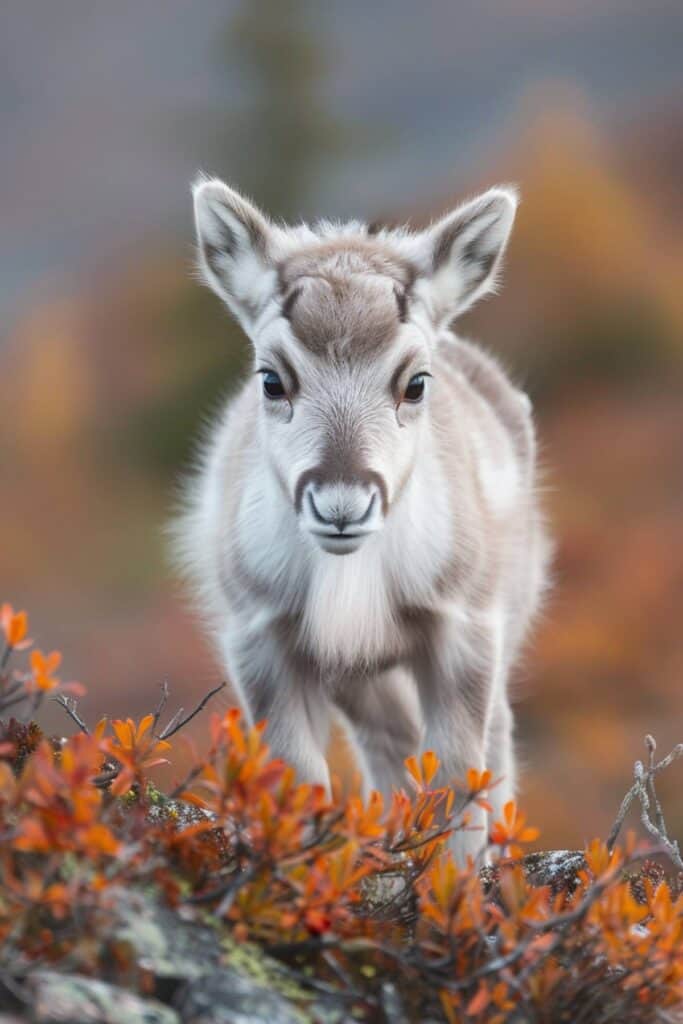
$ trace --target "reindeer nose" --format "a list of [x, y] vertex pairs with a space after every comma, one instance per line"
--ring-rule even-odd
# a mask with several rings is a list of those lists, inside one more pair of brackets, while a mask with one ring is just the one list
[[319, 498], [320, 506], [317, 504], [312, 489], [308, 493], [309, 503], [312, 514], [318, 523], [335, 527], [339, 534], [343, 534], [348, 527], [353, 528], [366, 524], [372, 515], [378, 497], [377, 492], [373, 487], [368, 503], [358, 511], [358, 501], [346, 501], [337, 499], [332, 502], [323, 503]]

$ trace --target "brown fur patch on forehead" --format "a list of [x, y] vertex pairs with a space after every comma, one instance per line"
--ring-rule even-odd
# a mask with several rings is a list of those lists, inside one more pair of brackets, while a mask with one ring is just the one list
[[360, 274], [372, 274], [388, 277], [404, 288], [411, 287], [416, 271], [407, 261], [386, 245], [371, 238], [359, 237], [325, 241], [303, 248], [287, 257], [278, 268], [282, 291], [286, 292], [302, 277], [325, 277], [330, 279]]
[[406, 262], [384, 247], [369, 240], [345, 240], [323, 243], [295, 254], [283, 262], [278, 272], [283, 299], [283, 314], [290, 322], [293, 333], [309, 350], [319, 355], [341, 347], [346, 354], [355, 356], [367, 354], [382, 348], [391, 342], [406, 314], [407, 295], [414, 277], [414, 271]]

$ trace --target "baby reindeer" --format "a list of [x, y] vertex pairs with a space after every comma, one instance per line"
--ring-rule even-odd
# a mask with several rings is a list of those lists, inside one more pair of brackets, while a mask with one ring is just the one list
[[[491, 793], [495, 814], [514, 791], [515, 773], [508, 677], [544, 588], [548, 549], [536, 496], [535, 440], [529, 402], [488, 355], [451, 333], [452, 320], [493, 289], [518, 203], [514, 189], [494, 188], [450, 213], [425, 231], [378, 230], [356, 222], [284, 228], [219, 180], [200, 180], [193, 189], [201, 275], [239, 321], [252, 344], [255, 372], [228, 404], [210, 436], [198, 472], [188, 485], [188, 507], [177, 528], [178, 548], [248, 720], [268, 719], [267, 736], [273, 753], [294, 765], [300, 779], [330, 787], [326, 753], [331, 715], [340, 716], [355, 743], [366, 786], [387, 793], [405, 783], [404, 759], [421, 749], [432, 748], [441, 759], [440, 783], [464, 778], [467, 769], [488, 767], [503, 780]], [[487, 835], [481, 828], [457, 834], [454, 853], [461, 858], [482, 848]], [[486, 827], [486, 813], [476, 808], [471, 824]]]

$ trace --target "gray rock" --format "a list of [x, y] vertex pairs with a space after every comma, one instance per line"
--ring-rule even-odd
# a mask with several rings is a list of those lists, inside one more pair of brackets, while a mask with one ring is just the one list
[[[245, 978], [258, 987], [276, 994], [284, 1001], [301, 1024], [347, 1024], [351, 1018], [348, 1012], [348, 1001], [333, 994], [316, 991], [305, 985], [302, 978], [298, 978], [280, 962], [269, 956], [254, 942], [237, 942], [231, 937], [225, 937], [222, 942], [224, 968]], [[270, 1024], [278, 1024], [274, 1019]]]
[[160, 906], [139, 891], [121, 895], [115, 910], [115, 918], [108, 941], [111, 948], [116, 947], [118, 954], [128, 954], [138, 967], [152, 973], [159, 981], [184, 981], [196, 979], [215, 968], [219, 961], [221, 949], [214, 929], [182, 918], [179, 913]]
[[29, 1024], [125, 1024], [181, 1024], [180, 1019], [174, 1010], [155, 1000], [143, 999], [116, 986], [80, 975], [65, 975], [51, 971], [38, 971], [26, 976], [25, 985], [30, 1001]]
[[229, 968], [223, 969], [187, 985], [176, 1000], [175, 1004], [184, 1024], [299, 1024], [307, 1018], [301, 1014], [278, 993], [259, 984], [247, 976]]

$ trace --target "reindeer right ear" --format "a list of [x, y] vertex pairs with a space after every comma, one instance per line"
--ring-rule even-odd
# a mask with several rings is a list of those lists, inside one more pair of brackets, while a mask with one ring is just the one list
[[195, 222], [201, 269], [206, 282], [226, 303], [236, 317], [248, 331], [276, 290], [276, 276], [271, 257], [273, 227], [269, 221], [256, 207], [218, 179], [207, 180], [202, 178], [193, 187]]

